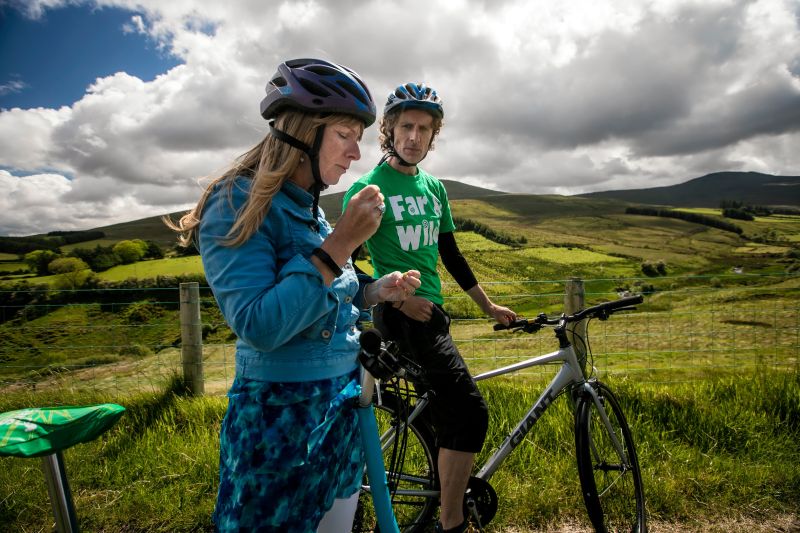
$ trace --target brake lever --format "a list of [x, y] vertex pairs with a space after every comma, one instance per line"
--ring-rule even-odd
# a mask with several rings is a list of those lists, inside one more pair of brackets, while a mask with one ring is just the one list
[[602, 321], [606, 320], [613, 314], [617, 312], [624, 311], [632, 311], [638, 308], [635, 306], [625, 306], [627, 307], [622, 307], [614, 309], [604, 309], [596, 314], [595, 313], [595, 317]]

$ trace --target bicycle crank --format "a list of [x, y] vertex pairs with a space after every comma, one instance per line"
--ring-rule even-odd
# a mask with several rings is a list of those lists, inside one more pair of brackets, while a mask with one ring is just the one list
[[464, 513], [475, 522], [481, 530], [493, 519], [497, 511], [498, 505], [498, 499], [495, 491], [488, 481], [475, 477], [470, 477], [465, 494], [464, 503]]

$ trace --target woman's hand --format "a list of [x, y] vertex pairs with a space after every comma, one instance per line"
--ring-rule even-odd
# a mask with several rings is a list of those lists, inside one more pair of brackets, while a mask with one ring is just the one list
[[369, 185], [354, 195], [349, 201], [344, 212], [337, 222], [334, 231], [328, 236], [323, 246], [330, 255], [336, 259], [342, 259], [344, 263], [356, 248], [362, 244], [377, 231], [382, 218], [384, 206], [384, 197], [377, 185]]
[[365, 300], [368, 305], [372, 305], [382, 302], [398, 302], [403, 301], [410, 297], [421, 286], [420, 276], [420, 272], [415, 270], [410, 270], [404, 273], [396, 271], [385, 275], [380, 278], [366, 287]]
[[[333, 231], [320, 246], [338, 266], [345, 265], [355, 249], [362, 244], [377, 231], [385, 208], [383, 201], [384, 197], [377, 186], [369, 185], [354, 195], [348, 203], [345, 211], [339, 219]], [[330, 285], [334, 278], [333, 272], [329, 269], [316, 257], [311, 257], [311, 262], [321, 271], [325, 285]]]

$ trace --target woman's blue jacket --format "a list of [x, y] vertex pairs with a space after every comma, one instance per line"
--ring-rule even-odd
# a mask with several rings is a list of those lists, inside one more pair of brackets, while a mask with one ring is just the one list
[[248, 177], [237, 177], [230, 187], [218, 185], [208, 198], [202, 213], [198, 236], [198, 243], [206, 276], [224, 317], [238, 338], [236, 345], [236, 375], [258, 381], [304, 381], [333, 378], [356, 369], [359, 332], [356, 325], [363, 302], [363, 289], [372, 279], [366, 276], [357, 276], [350, 261], [330, 287], [325, 285], [321, 274], [309, 259], [314, 248], [318, 247], [332, 230], [321, 209], [316, 224], [311, 211], [313, 196], [288, 180], [273, 198], [269, 211], [256, 233], [240, 246], [232, 247], [222, 243], [248, 197], [251, 181]]

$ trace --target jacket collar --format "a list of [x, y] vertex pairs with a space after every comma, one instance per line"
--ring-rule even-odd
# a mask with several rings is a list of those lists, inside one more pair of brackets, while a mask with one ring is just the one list
[[284, 182], [282, 186], [281, 191], [291, 199], [295, 203], [302, 207], [310, 208], [313, 203], [313, 195], [308, 191], [295, 184], [295, 183], [287, 179]]

